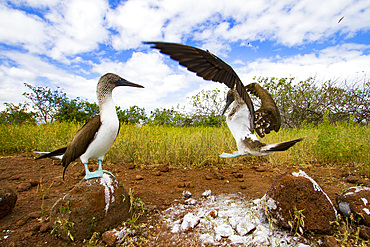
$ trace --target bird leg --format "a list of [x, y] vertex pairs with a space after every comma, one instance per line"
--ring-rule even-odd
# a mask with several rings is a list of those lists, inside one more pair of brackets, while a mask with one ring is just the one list
[[88, 163], [84, 163], [85, 169], [85, 174], [86, 174], [84, 178], [85, 179], [87, 180], [93, 178], [101, 177], [103, 175], [103, 171], [102, 170], [98, 170], [93, 172], [90, 172], [88, 167]]
[[99, 167], [98, 165], [98, 170], [96, 172], [100, 171], [104, 173], [104, 172], [109, 174], [115, 178], [115, 176], [110, 172], [102, 169], [102, 160], [99, 159], [98, 161]]
[[105, 173], [107, 173], [114, 177], [116, 177], [110, 172], [102, 169], [102, 160], [98, 160], [98, 170], [94, 171], [95, 172], [90, 172], [88, 167], [88, 163], [84, 163], [85, 168], [85, 172], [86, 174], [84, 178], [84, 179], [88, 180], [88, 179], [100, 177]]

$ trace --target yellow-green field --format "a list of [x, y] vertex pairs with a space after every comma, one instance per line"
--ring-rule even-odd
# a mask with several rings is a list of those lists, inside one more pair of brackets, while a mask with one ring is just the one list
[[[252, 156], [234, 159], [223, 159], [218, 156], [223, 152], [231, 152], [236, 150], [235, 142], [227, 127], [176, 127], [121, 125], [121, 129], [118, 137], [114, 144], [107, 154], [105, 159], [113, 163], [130, 162], [141, 165], [152, 165], [166, 163], [176, 167], [201, 167], [233, 163], [240, 161], [250, 161], [261, 158]], [[335, 164], [353, 164], [364, 169], [363, 172], [368, 172], [370, 168], [370, 127], [344, 123], [335, 125], [325, 121], [318, 126], [305, 126], [299, 129], [282, 129], [277, 133], [273, 132], [265, 137], [262, 141], [266, 143], [274, 143], [301, 137], [306, 137], [303, 141], [286, 151], [272, 154], [263, 158], [273, 164], [283, 164], [305, 165], [315, 162], [319, 162]], [[75, 133], [82, 125], [77, 123], [55, 123], [43, 125], [0, 125], [0, 151], [1, 155], [36, 151], [50, 151], [67, 145]]]

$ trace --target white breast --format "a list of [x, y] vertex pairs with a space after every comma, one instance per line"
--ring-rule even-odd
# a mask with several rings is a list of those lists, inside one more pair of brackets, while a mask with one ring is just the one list
[[[238, 107], [240, 108], [233, 114], [228, 116], [226, 120], [228, 126], [237, 144], [238, 150], [240, 154], [244, 154], [244, 153], [249, 151], [244, 149], [246, 148], [244, 145], [242, 141], [243, 140], [247, 137], [258, 141], [258, 139], [253, 132], [251, 132], [251, 116], [248, 108], [246, 104], [244, 104]], [[232, 109], [231, 112], [235, 112]], [[233, 105], [234, 109], [235, 105]]]
[[86, 151], [81, 157], [81, 161], [83, 160], [87, 160], [91, 158], [97, 158], [103, 160], [105, 154], [110, 148], [114, 142], [117, 136], [119, 128], [119, 121], [114, 107], [113, 102], [107, 102], [101, 107], [102, 109], [100, 113], [100, 118], [102, 123], [98, 131], [95, 136], [94, 140], [91, 142]]

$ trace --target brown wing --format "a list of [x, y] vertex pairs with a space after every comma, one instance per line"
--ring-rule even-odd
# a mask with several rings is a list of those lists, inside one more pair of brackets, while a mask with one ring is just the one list
[[80, 129], [77, 132], [68, 146], [66, 151], [62, 159], [62, 165], [65, 167], [63, 173], [63, 178], [64, 180], [64, 175], [67, 168], [70, 163], [82, 155], [86, 150], [88, 146], [92, 141], [101, 125], [100, 116], [101, 115], [97, 115], [91, 119]]
[[233, 90], [235, 86], [238, 93], [247, 105], [252, 117], [252, 123], [254, 123], [254, 110], [252, 102], [244, 86], [238, 76], [232, 68], [232, 67], [227, 64], [219, 58], [211, 53], [194, 47], [180, 44], [163, 42], [146, 42], [144, 43], [153, 45], [152, 48], [159, 49], [161, 53], [167, 54], [173, 59], [177, 61], [184, 66], [190, 71], [195, 72], [199, 76], [206, 80], [211, 80], [217, 82], [223, 83]]
[[273, 129], [277, 132], [279, 131], [281, 124], [281, 119], [279, 110], [270, 94], [263, 88], [259, 84], [255, 83], [251, 83], [246, 86], [246, 90], [261, 99], [261, 106], [255, 113], [255, 131], [260, 137], [264, 137], [264, 135], [270, 133]]

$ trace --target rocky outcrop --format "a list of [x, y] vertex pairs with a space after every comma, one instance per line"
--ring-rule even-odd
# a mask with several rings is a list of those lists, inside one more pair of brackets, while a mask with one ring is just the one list
[[274, 223], [281, 227], [293, 229], [295, 231], [310, 231], [320, 233], [326, 233], [331, 231], [332, 229], [330, 222], [337, 220], [337, 212], [330, 199], [317, 183], [302, 170], [293, 170], [283, 174], [278, 180], [273, 183], [265, 195], [265, 197], [267, 208], [267, 217], [272, 219]]
[[4, 188], [0, 188], [0, 219], [4, 217], [10, 213], [13, 209], [15, 206], [17, 200], [17, 196], [15, 192], [11, 189], [6, 187]]
[[367, 226], [370, 226], [370, 187], [358, 186], [356, 187], [352, 187], [348, 189], [338, 196], [337, 200], [339, 208], [339, 210], [345, 217], [349, 217], [353, 213], [354, 215], [359, 221]]
[[130, 199], [128, 194], [114, 177], [106, 173], [102, 177], [86, 180], [84, 179], [80, 182], [62, 198], [56, 202], [51, 211], [51, 220], [54, 230], [60, 237], [71, 241], [89, 239], [94, 232], [102, 233], [108, 229], [116, 227], [130, 217], [129, 211], [130, 207]]

